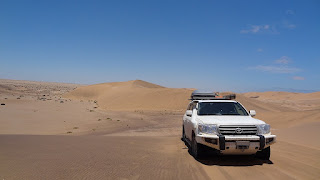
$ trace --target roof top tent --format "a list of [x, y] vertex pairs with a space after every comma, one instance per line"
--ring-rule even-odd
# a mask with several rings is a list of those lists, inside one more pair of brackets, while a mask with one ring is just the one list
[[234, 94], [232, 94], [224, 96], [220, 96], [218, 92], [206, 91], [196, 90], [192, 92], [191, 96], [191, 100], [231, 100], [236, 98], [236, 95]]

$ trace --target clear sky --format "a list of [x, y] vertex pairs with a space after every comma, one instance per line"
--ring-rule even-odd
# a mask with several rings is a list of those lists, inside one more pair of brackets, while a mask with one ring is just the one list
[[140, 79], [169, 87], [179, 87], [236, 91], [234, 92], [276, 90], [320, 90], [320, 1], [316, 0], [297, 1], [261, 0], [244, 0], [224, 1], [202, 0], [198, 1], [178, 0], [116, 0], [112, 1], [49, 0], [30, 1], [24, 0], [0, 0], [0, 79], [12, 79], [63, 82], [89, 84]]

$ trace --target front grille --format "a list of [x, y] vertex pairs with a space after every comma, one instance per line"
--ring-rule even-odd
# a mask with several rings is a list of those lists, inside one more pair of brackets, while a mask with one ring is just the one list
[[257, 127], [254, 125], [220, 125], [219, 128], [219, 133], [223, 135], [256, 135], [257, 133]]

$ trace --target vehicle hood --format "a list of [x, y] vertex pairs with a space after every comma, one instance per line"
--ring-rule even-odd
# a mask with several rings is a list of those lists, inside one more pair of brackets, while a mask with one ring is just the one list
[[208, 124], [227, 125], [252, 125], [265, 124], [265, 122], [258, 119], [253, 118], [250, 116], [198, 116], [197, 119], [199, 123]]

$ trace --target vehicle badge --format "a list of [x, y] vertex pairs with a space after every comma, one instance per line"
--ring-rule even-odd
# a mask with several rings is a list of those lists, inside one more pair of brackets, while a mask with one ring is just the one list
[[243, 130], [240, 128], [236, 128], [235, 131], [236, 134], [242, 134]]

